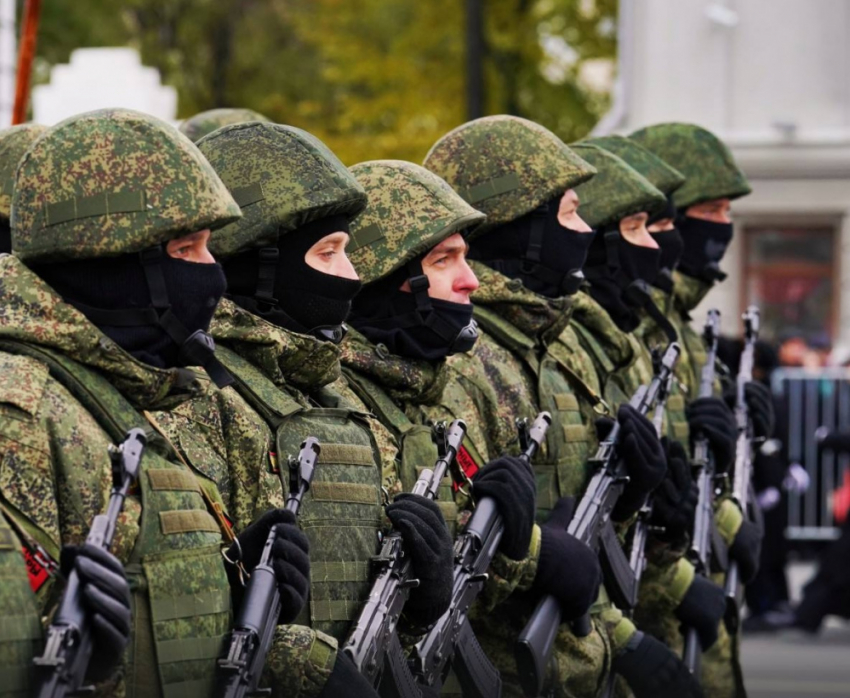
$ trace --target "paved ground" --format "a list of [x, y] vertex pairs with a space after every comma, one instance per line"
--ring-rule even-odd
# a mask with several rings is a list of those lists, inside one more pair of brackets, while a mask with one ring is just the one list
[[[816, 698], [827, 696], [850, 698], [850, 624], [836, 619], [828, 619], [825, 627], [817, 637], [797, 632], [788, 632], [771, 636], [767, 635], [744, 636], [742, 647], [745, 680], [749, 698]], [[801, 586], [814, 570], [811, 565], [794, 565], [788, 572], [794, 596], [798, 597]]]

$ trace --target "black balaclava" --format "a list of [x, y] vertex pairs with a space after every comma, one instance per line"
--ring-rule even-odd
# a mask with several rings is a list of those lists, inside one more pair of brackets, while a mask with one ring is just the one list
[[473, 240], [469, 257], [481, 261], [491, 268], [511, 278], [519, 278], [529, 290], [549, 298], [555, 298], [576, 293], [584, 279], [582, 272], [589, 248], [595, 236], [593, 232], [582, 233], [562, 226], [557, 218], [561, 197], [557, 197], [543, 204], [529, 213]]
[[658, 272], [661, 255], [660, 249], [639, 246], [628, 242], [619, 231], [619, 224], [615, 223], [604, 229], [591, 246], [585, 268], [585, 273], [590, 284], [590, 294], [608, 313], [622, 331], [631, 332], [639, 325], [640, 319], [636, 311], [651, 304], [649, 286], [655, 279]]
[[717, 223], [688, 216], [682, 213], [677, 220], [677, 224], [683, 238], [684, 248], [678, 268], [687, 275], [713, 284], [726, 278], [726, 274], [720, 270], [719, 265], [733, 236], [733, 227], [731, 223]]
[[349, 219], [341, 215], [316, 220], [280, 236], [277, 246], [246, 251], [223, 262], [228, 282], [228, 297], [241, 306], [274, 324], [302, 334], [310, 334], [324, 340], [340, 343], [345, 334], [345, 322], [351, 307], [351, 302], [361, 288], [361, 282], [318, 271], [306, 262], [305, 255], [313, 245], [328, 234], [349, 231]]
[[221, 265], [190, 262], [170, 257], [161, 244], [140, 252], [109, 258], [88, 259], [33, 265], [34, 271], [50, 285], [65, 301], [74, 306], [106, 335], [140, 361], [156, 367], [203, 366], [218, 386], [223, 387], [232, 382], [232, 378], [214, 356], [214, 343], [207, 331], [216, 307], [227, 286]]
[[0, 219], [0, 254], [7, 253], [11, 253], [11, 236], [10, 223], [8, 220]]
[[[354, 301], [349, 322], [372, 343], [385, 345], [390, 353], [406, 358], [433, 361], [439, 361], [452, 354], [470, 351], [478, 337], [477, 324], [473, 318], [473, 307], [471, 303], [464, 304], [431, 298], [428, 294], [428, 278], [422, 273], [421, 256], [386, 277], [366, 286]], [[410, 283], [411, 293], [399, 289], [406, 279]]]
[[652, 284], [666, 293], [672, 293], [673, 287], [673, 273], [676, 269], [684, 249], [684, 244], [681, 234], [675, 227], [670, 230], [650, 233], [659, 245], [661, 251], [660, 260], [660, 269]]

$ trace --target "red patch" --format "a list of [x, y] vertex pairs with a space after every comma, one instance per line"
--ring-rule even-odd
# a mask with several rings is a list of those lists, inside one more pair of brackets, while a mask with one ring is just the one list
[[[462, 444], [457, 453], [456, 460], [466, 477], [470, 479], [478, 472], [479, 468], [475, 461], [464, 446]], [[454, 481], [453, 486], [454, 491], [459, 490], [459, 484]]]
[[22, 546], [22, 553], [26, 564], [29, 583], [34, 593], [37, 592], [49, 578], [49, 573], [47, 569], [32, 553], [27, 546]]

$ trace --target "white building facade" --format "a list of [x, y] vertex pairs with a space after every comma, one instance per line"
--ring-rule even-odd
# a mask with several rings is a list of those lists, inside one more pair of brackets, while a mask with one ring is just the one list
[[694, 317], [700, 322], [709, 306], [722, 309], [724, 332], [740, 332], [740, 313], [750, 301], [762, 306], [765, 335], [774, 340], [798, 334], [813, 343], [850, 344], [850, 41], [850, 0], [621, 0], [619, 75], [612, 109], [595, 131], [627, 133], [646, 125], [669, 120], [699, 123], [725, 139], [753, 185], [753, 194], [734, 203], [735, 237], [722, 266], [730, 277], [710, 293]]

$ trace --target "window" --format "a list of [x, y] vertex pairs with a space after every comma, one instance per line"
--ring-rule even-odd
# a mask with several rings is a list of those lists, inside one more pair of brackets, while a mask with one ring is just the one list
[[766, 339], [775, 341], [794, 335], [804, 337], [808, 342], [829, 343], [833, 335], [837, 265], [835, 261], [835, 227], [826, 225], [803, 227], [758, 225], [747, 227], [745, 233], [746, 253], [744, 263], [744, 305], [755, 303], [761, 307], [761, 334]]

